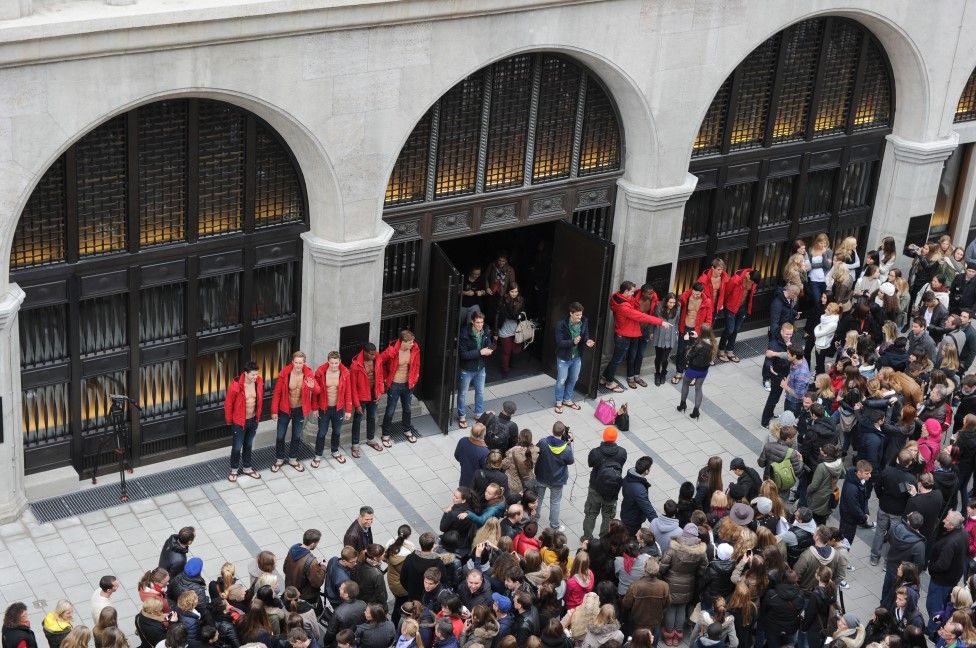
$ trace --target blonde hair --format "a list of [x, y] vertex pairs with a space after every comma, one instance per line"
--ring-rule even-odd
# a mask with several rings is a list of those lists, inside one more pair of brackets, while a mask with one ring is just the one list
[[484, 439], [486, 432], [486, 427], [483, 423], [477, 422], [472, 426], [470, 437], [476, 439]]
[[235, 583], [225, 590], [224, 595], [225, 599], [232, 602], [239, 602], [245, 599], [247, 590], [242, 583]]
[[811, 249], [819, 249], [823, 251], [829, 249], [830, 243], [829, 238], [826, 233], [822, 232], [814, 237], [811, 247]]
[[841, 313], [841, 306], [835, 302], [831, 302], [826, 305], [825, 310], [825, 314], [836, 315]]
[[68, 613], [73, 611], [73, 605], [68, 599], [59, 599], [52, 613], [59, 619], [65, 620]]
[[825, 373], [816, 375], [814, 382], [814, 386], [816, 390], [817, 396], [821, 397], [832, 398], [835, 396], [832, 386], [832, 382], [830, 376]]
[[834, 257], [847, 257], [857, 248], [857, 242], [856, 238], [852, 236], [848, 236], [842, 240], [842, 242], [834, 249]]
[[497, 545], [501, 536], [501, 530], [500, 521], [497, 517], [492, 517], [477, 531], [471, 545], [472, 549], [476, 548], [481, 542], [489, 541], [493, 544]]
[[92, 638], [92, 632], [86, 625], [78, 625], [71, 628], [71, 629], [61, 642], [60, 646], [67, 648], [89, 648]]
[[806, 258], [804, 254], [800, 253], [795, 253], [789, 257], [783, 271], [783, 278], [788, 282], [795, 281], [800, 279], [800, 274], [803, 270], [803, 265]]
[[838, 261], [840, 262], [835, 263], [830, 272], [830, 276], [833, 277], [834, 281], [847, 281], [850, 277], [847, 263]]
[[960, 364], [958, 353], [954, 344], [948, 344], [943, 347], [941, 369], [949, 369], [955, 372], [959, 370]]
[[419, 631], [419, 624], [414, 618], [406, 617], [401, 624], [401, 633], [406, 636], [411, 637], [415, 637]]
[[899, 335], [899, 332], [896, 323], [889, 320], [883, 324], [882, 329], [884, 340], [890, 343], [895, 341]]
[[221, 566], [220, 573], [220, 578], [222, 579], [224, 588], [229, 588], [234, 582], [236, 571], [234, 563], [228, 561]]
[[191, 590], [186, 590], [179, 595], [177, 602], [177, 606], [182, 610], [187, 612], [193, 610], [198, 605], [199, 601], [197, 594]]
[[852, 329], [848, 331], [845, 335], [844, 342], [844, 347], [851, 347], [856, 350], [858, 343], [859, 339], [859, 335], [857, 331]]
[[255, 591], [265, 585], [269, 586], [273, 590], [277, 589], [278, 577], [276, 574], [267, 572], [262, 572], [255, 581]]
[[142, 610], [143, 614], [150, 614], [153, 616], [160, 616], [163, 612], [163, 602], [154, 596], [142, 602]]
[[570, 616], [569, 623], [573, 630], [574, 635], [581, 636], [585, 633], [589, 626], [593, 624], [601, 610], [599, 597], [596, 593], [591, 591], [585, 594], [582, 602], [573, 612]]

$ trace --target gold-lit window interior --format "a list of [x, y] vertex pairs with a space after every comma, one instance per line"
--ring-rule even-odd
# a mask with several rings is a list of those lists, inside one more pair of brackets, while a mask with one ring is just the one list
[[958, 123], [968, 121], [976, 120], [976, 68], [969, 77], [955, 109], [954, 122]]

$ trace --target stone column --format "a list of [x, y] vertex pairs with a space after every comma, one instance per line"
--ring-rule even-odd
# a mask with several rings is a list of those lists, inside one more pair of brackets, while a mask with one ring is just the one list
[[378, 339], [382, 300], [382, 285], [385, 248], [393, 234], [393, 229], [381, 222], [381, 233], [376, 237], [347, 242], [335, 242], [318, 237], [309, 232], [303, 233], [305, 254], [303, 273], [301, 347], [316, 366], [325, 361], [328, 351], [339, 348], [339, 332], [342, 327], [366, 322], [370, 323], [370, 339], [374, 341]]
[[3, 430], [3, 440], [0, 444], [0, 524], [10, 522], [18, 518], [26, 507], [25, 474], [23, 436], [21, 432], [21, 403], [19, 341], [17, 318], [20, 307], [26, 295], [16, 283], [9, 284], [0, 301], [0, 396], [2, 403], [1, 411]]
[[958, 134], [952, 132], [947, 138], [925, 142], [910, 141], [892, 134], [887, 136], [888, 143], [878, 183], [877, 196], [868, 243], [868, 248], [875, 248], [884, 236], [893, 236], [899, 249], [903, 247], [908, 228], [909, 219], [914, 216], [932, 213], [938, 193], [938, 186], [945, 161], [958, 145]]
[[16, 19], [29, 16], [32, 12], [32, 0], [3, 0], [0, 4], [0, 20]]
[[631, 280], [639, 285], [644, 283], [648, 267], [666, 263], [672, 264], [672, 280], [677, 262], [684, 208], [697, 183], [697, 177], [688, 173], [683, 184], [675, 186], [650, 188], [637, 186], [623, 179], [617, 181], [618, 193], [614, 221], [613, 239], [616, 244], [613, 290], [624, 280]]

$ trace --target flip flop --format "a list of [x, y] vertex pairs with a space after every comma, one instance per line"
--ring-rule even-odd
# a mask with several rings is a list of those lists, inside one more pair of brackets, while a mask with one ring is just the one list
[[244, 470], [241, 474], [245, 475], [257, 480], [261, 480], [261, 476], [259, 472], [252, 468]]
[[382, 441], [383, 446], [387, 448], [391, 448], [393, 445], [392, 439], [389, 437], [382, 437], [381, 441]]
[[578, 403], [574, 402], [565, 402], [565, 401], [561, 404], [565, 407], [567, 407], [574, 410], [581, 410], [581, 406]]
[[375, 441], [369, 441], [368, 440], [367, 445], [372, 448], [378, 452], [381, 452], [383, 449], [383, 445], [382, 445], [374, 440]]
[[297, 460], [293, 462], [289, 460], [288, 465], [295, 469], [296, 471], [300, 473], [305, 471], [305, 465]]
[[285, 462], [281, 462], [277, 461], [271, 466], [271, 471], [274, 473], [278, 473], [281, 469]]
[[351, 454], [354, 459], [357, 459], [361, 458], [361, 453], [359, 448], [354, 446], [351, 450]]
[[346, 463], [346, 457], [341, 453], [333, 453], [332, 456], [338, 463], [342, 464]]
[[558, 414], [562, 414], [563, 412], [563, 406], [560, 404], [558, 404], [554, 406], [554, 412]]
[[460, 429], [465, 429], [469, 426], [466, 420], [462, 418], [458, 420], [458, 424]]
[[739, 363], [741, 360], [737, 355], [733, 354], [729, 354], [729, 360], [730, 360], [734, 363]]
[[614, 393], [622, 393], [625, 391], [620, 384], [616, 382], [611, 383], [606, 383], [605, 387]]
[[417, 442], [417, 438], [412, 432], [408, 431], [407, 430], [404, 434], [404, 435], [408, 442], [412, 444]]
[[311, 467], [316, 469], [320, 467], [321, 463], [321, 459], [318, 457], [316, 457], [312, 459], [311, 463]]
[[228, 475], [228, 481], [232, 482], [237, 482], [237, 478], [238, 476], [236, 472], [230, 472]]

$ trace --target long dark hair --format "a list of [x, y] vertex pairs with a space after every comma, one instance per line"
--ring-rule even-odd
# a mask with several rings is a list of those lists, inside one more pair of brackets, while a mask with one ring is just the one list
[[519, 431], [517, 439], [517, 446], [524, 448], [524, 463], [529, 470], [532, 470], [534, 464], [531, 453], [531, 449], [533, 446], [532, 431], [526, 428]]
[[[502, 304], [508, 309], [516, 313], [524, 309], [525, 301], [521, 293], [518, 283], [514, 281], [508, 285], [505, 292], [502, 296]], [[519, 290], [519, 295], [512, 299], [509, 293], [513, 290]]]
[[404, 543], [410, 536], [412, 534], [412, 530], [410, 526], [405, 523], [398, 528], [397, 537], [390, 545], [385, 552], [385, 557], [388, 561], [389, 558], [398, 554]]
[[[663, 319], [669, 319], [674, 316], [679, 306], [678, 296], [673, 292], [668, 292], [661, 301], [659, 307], [660, 311], [659, 312]], [[667, 308], [667, 304], [670, 299], [674, 299], [675, 303], [674, 307], [670, 309]]]
[[237, 632], [241, 640], [245, 642], [257, 641], [262, 631], [266, 632], [268, 635], [272, 635], [272, 629], [270, 621], [263, 602], [256, 598], [252, 600], [249, 611], [237, 622]]

